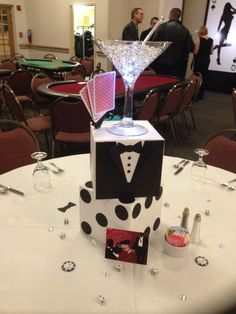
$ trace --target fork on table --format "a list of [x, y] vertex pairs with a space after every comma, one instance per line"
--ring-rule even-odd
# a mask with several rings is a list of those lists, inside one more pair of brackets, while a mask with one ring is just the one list
[[63, 169], [59, 167], [54, 163], [53, 162], [49, 162], [50, 165], [56, 168], [57, 172], [60, 173], [60, 172], [64, 172], [64, 169]]
[[222, 186], [228, 188], [228, 189], [234, 191], [232, 190], [236, 190], [236, 187], [232, 185], [231, 184], [231, 183], [236, 182], [236, 178], [232, 179], [223, 183], [219, 184]]

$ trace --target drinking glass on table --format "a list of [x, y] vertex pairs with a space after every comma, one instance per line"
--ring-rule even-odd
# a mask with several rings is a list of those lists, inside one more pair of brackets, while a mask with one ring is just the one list
[[44, 191], [48, 190], [51, 186], [51, 183], [50, 178], [47, 167], [43, 164], [42, 160], [47, 157], [47, 153], [45, 152], [35, 152], [31, 154], [31, 156], [32, 158], [37, 160], [37, 164], [33, 172], [33, 180], [35, 189], [39, 190], [40, 191]]
[[192, 164], [191, 173], [191, 179], [195, 190], [200, 191], [204, 190], [204, 186], [206, 182], [206, 178], [207, 166], [203, 159], [203, 157], [209, 154], [209, 151], [205, 149], [201, 148], [198, 148], [193, 151], [198, 155], [198, 159]]

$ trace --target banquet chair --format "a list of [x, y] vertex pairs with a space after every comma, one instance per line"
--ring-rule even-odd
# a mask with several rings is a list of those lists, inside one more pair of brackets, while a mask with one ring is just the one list
[[2, 86], [3, 96], [4, 97], [6, 106], [9, 108], [10, 116], [11, 114], [12, 119], [23, 123], [25, 125], [30, 128], [33, 133], [37, 136], [41, 135], [42, 133], [45, 137], [46, 143], [49, 150], [49, 145], [47, 133], [52, 130], [51, 129], [51, 120], [49, 116], [41, 117], [43, 116], [37, 116], [30, 118], [26, 118], [21, 104], [14, 93], [12, 89], [6, 84]]
[[178, 109], [182, 100], [183, 95], [184, 91], [184, 88], [182, 84], [175, 84], [169, 91], [163, 100], [159, 102], [156, 113], [155, 122], [155, 124], [157, 127], [164, 124], [169, 123], [170, 125], [171, 131], [175, 145], [179, 142], [175, 123], [174, 118], [178, 113]]
[[197, 86], [194, 94], [193, 101], [193, 105], [196, 101], [197, 103], [197, 100], [198, 94], [202, 84], [202, 74], [199, 72], [196, 72], [192, 73], [188, 79], [189, 81], [194, 80], [198, 81], [197, 82]]
[[73, 80], [77, 82], [83, 82], [85, 81], [84, 77], [80, 74], [76, 72], [72, 71], [68, 73], [64, 76], [64, 80]]
[[17, 70], [17, 66], [16, 62], [11, 59], [6, 59], [8, 60], [2, 60], [1, 64], [0, 65], [0, 69], [7, 69], [11, 71], [9, 75], [0, 76], [1, 83], [4, 84], [9, 78], [12, 72], [18, 71]]
[[39, 145], [37, 139], [30, 129], [26, 126], [21, 123], [11, 120], [0, 120], [0, 146], [1, 150], [0, 159], [0, 174], [10, 171], [19, 167], [27, 165], [36, 162], [30, 157], [33, 152], [39, 151]]
[[25, 59], [25, 56], [19, 53], [15, 53], [13, 56], [13, 60], [20, 60]]
[[209, 155], [205, 156], [204, 160], [207, 164], [224, 169], [225, 170], [230, 171], [236, 173], [236, 129], [225, 129], [215, 133], [209, 136], [204, 143], [202, 147], [209, 151]]
[[157, 89], [151, 89], [145, 97], [142, 106], [137, 110], [136, 114], [136, 118], [139, 120], [148, 120], [151, 124], [155, 121], [156, 113], [159, 101], [159, 97], [160, 97], [159, 93]]
[[32, 106], [32, 101], [31, 96], [32, 98], [31, 82], [33, 77], [31, 72], [27, 70], [22, 70], [20, 69], [12, 73], [7, 81], [7, 85], [13, 90], [17, 98], [24, 108], [27, 104], [28, 105]]
[[12, 71], [13, 72], [15, 72], [17, 69], [17, 64], [11, 57], [10, 59], [6, 59], [1, 61], [0, 69], [1, 68], [8, 69]]
[[80, 98], [74, 97], [62, 97], [57, 99], [54, 103], [52, 107], [51, 113], [52, 125], [52, 138], [53, 136], [52, 145], [52, 157], [54, 157], [55, 151], [55, 144], [59, 143], [62, 149], [64, 143], [68, 145], [75, 144], [81, 144], [81, 146], [85, 146], [89, 147], [90, 139], [90, 124], [91, 118], [84, 104]]
[[192, 108], [191, 108], [193, 103], [196, 91], [198, 88], [198, 82], [195, 78], [188, 83], [184, 89], [184, 91], [183, 96], [178, 109], [178, 114], [180, 114], [183, 122], [186, 128], [188, 134], [190, 135], [190, 131], [185, 112], [188, 110], [190, 114], [192, 121], [194, 130], [195, 128], [196, 130], [196, 125], [195, 120], [193, 114]]
[[141, 71], [141, 75], [149, 76], [156, 75], [156, 72], [154, 71], [155, 70], [150, 67], [147, 67], [142, 73]]
[[[48, 108], [51, 103], [51, 101], [46, 97], [45, 97], [38, 92], [38, 88], [40, 85], [52, 82], [52, 79], [47, 75], [43, 73], [39, 73], [35, 75], [34, 76], [31, 82], [32, 98], [32, 103], [35, 110], [38, 114], [49, 115], [50, 115], [50, 109], [48, 109]], [[46, 109], [46, 111], [42, 111], [42, 109]]]
[[54, 54], [48, 53], [49, 54], [45, 54], [43, 57], [43, 59], [57, 60], [57, 58]]
[[93, 60], [82, 58], [81, 57], [80, 62], [85, 68], [86, 72], [86, 76], [90, 77], [94, 70], [93, 68], [94, 64]]
[[69, 61], [81, 62], [80, 61], [81, 58], [77, 56], [74, 56], [70, 57]]
[[236, 88], [234, 88], [232, 92], [232, 101], [233, 115], [235, 124], [236, 126]]
[[75, 67], [73, 69], [70, 73], [73, 75], [76, 74], [80, 74], [85, 80], [86, 74], [86, 70], [84, 66], [85, 65], [80, 64]]

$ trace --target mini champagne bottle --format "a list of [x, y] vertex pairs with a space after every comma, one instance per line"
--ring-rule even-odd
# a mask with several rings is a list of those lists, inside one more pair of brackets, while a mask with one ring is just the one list
[[181, 227], [182, 227], [188, 230], [188, 224], [189, 212], [189, 208], [185, 207], [187, 208], [184, 208], [182, 216]]

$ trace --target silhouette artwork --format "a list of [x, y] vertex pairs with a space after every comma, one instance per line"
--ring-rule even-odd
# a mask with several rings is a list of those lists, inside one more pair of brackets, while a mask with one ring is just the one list
[[236, 9], [230, 4], [232, 3], [227, 2], [224, 7], [223, 12], [218, 25], [217, 31], [219, 34], [219, 44], [215, 46], [214, 45], [214, 49], [217, 49], [217, 64], [220, 65], [221, 65], [221, 49], [224, 47], [228, 47], [232, 45], [233, 44], [229, 43], [226, 41], [231, 27], [232, 21], [234, 17], [233, 15], [236, 14]]

